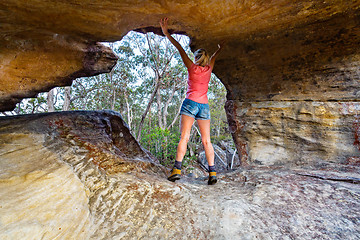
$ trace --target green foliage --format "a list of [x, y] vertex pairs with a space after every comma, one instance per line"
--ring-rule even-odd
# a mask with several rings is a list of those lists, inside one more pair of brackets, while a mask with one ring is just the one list
[[[162, 82], [147, 115], [141, 133], [140, 143], [146, 148], [165, 166], [171, 167], [174, 161], [179, 140], [179, 109], [185, 96], [187, 84], [187, 70], [181, 59], [180, 55], [172, 44], [165, 38], [152, 33], [144, 34], [130, 32], [121, 42], [111, 43], [106, 43], [119, 57], [117, 64], [110, 73], [89, 77], [79, 78], [73, 81], [71, 88], [70, 110], [97, 110], [110, 109], [121, 113], [133, 133], [137, 132], [139, 128], [141, 117], [144, 113], [150, 98], [155, 89], [157, 81]], [[209, 90], [208, 94], [211, 113], [211, 136], [214, 143], [231, 137], [227, 129], [227, 123], [224, 108], [226, 91], [220, 80], [213, 75], [209, 85]], [[43, 112], [47, 112], [47, 93], [42, 93], [36, 98], [23, 100], [11, 114], [21, 114]], [[183, 167], [190, 167], [195, 164], [196, 160], [195, 150], [201, 142], [200, 137], [196, 131], [192, 131], [191, 139], [188, 145], [188, 150], [183, 161]], [[54, 111], [61, 111], [66, 98], [64, 88], [54, 88]], [[189, 46], [189, 40], [182, 36], [175, 36], [190, 57], [194, 59]]]
[[[145, 148], [151, 152], [160, 162], [163, 165], [170, 168], [173, 166], [176, 156], [177, 146], [180, 139], [180, 133], [177, 131], [171, 131], [168, 129], [162, 129], [158, 127], [153, 128], [147, 128], [142, 131], [142, 137], [140, 140], [140, 144]], [[183, 167], [186, 168], [189, 166], [195, 165], [197, 159], [195, 155], [191, 156], [188, 150], [184, 157], [183, 162]]]
[[167, 129], [162, 129], [158, 127], [153, 128], [149, 128], [143, 129], [142, 133], [142, 137], [140, 141], [141, 145], [147, 149], [159, 160], [162, 165], [169, 167], [173, 165], [176, 155], [176, 151], [179, 140], [179, 133], [172, 133]]
[[209, 89], [208, 94], [210, 111], [211, 115], [211, 136], [212, 142], [216, 144], [222, 140], [227, 140], [232, 138], [228, 130], [228, 126], [224, 107], [226, 99], [226, 89], [218, 78], [213, 74], [211, 80], [209, 84]]
[[46, 106], [47, 101], [45, 93], [41, 93], [39, 94], [38, 94], [37, 98], [33, 98], [25, 99], [19, 103], [17, 105], [13, 112], [12, 111], [11, 115], [16, 114], [29, 114], [45, 112], [47, 111]]

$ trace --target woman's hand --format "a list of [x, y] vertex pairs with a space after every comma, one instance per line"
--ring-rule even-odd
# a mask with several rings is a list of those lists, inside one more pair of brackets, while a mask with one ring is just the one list
[[223, 48], [226, 43], [226, 40], [221, 41], [218, 45], [219, 50], [220, 49]]
[[218, 55], [222, 50], [225, 44], [226, 44], [226, 40], [221, 41], [218, 45], [218, 48], [210, 58], [210, 67], [213, 68], [215, 63], [215, 60]]
[[168, 18], [163, 18], [162, 20], [161, 18], [160, 24], [162, 31], [165, 36], [169, 35], [168, 28]]

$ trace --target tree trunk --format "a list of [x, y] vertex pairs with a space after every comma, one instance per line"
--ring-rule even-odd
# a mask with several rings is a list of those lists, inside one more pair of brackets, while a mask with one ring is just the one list
[[168, 108], [168, 107], [170, 104], [175, 94], [176, 90], [176, 83], [174, 83], [172, 90], [172, 92], [168, 99], [167, 100], [164, 107], [163, 112], [163, 127], [165, 128], [167, 124]]
[[219, 118], [217, 129], [217, 137], [220, 137], [221, 123], [221, 119]]
[[47, 94], [47, 102], [48, 112], [53, 112], [55, 111], [54, 104], [54, 89], [51, 89]]
[[160, 87], [157, 92], [157, 106], [158, 112], [157, 110], [158, 122], [158, 127], [162, 129], [163, 129], [163, 122], [161, 117], [162, 113], [161, 104], [161, 96]]
[[149, 113], [149, 117], [148, 126], [150, 130], [152, 127], [152, 120], [151, 109], [150, 107], [149, 111], [148, 115]]
[[16, 115], [20, 114], [21, 108], [21, 103], [20, 101], [17, 105], [17, 109], [16, 107], [15, 110]]
[[125, 99], [127, 110], [127, 123], [129, 127], [130, 131], [131, 129], [132, 120], [130, 106], [128, 100], [128, 96], [126, 92], [124, 93]]
[[112, 70], [109, 74], [111, 86], [112, 97], [111, 104], [111, 110], [114, 110], [115, 109], [116, 93], [116, 88], [114, 83], [113, 82], [113, 72]]
[[72, 87], [68, 86], [66, 88], [65, 86], [64, 102], [64, 104], [62, 108], [62, 111], [68, 111], [70, 110], [71, 94], [71, 88]]
[[144, 122], [144, 121], [154, 99], [155, 95], [157, 92], [160, 85], [160, 80], [162, 80], [158, 78], [158, 82], [157, 80], [155, 88], [150, 98], [147, 107], [141, 118], [141, 120], [138, 129], [137, 137], [137, 141], [139, 141], [141, 136], [141, 132]]
[[167, 129], [171, 129], [176, 122], [178, 117], [179, 117], [182, 104], [182, 102], [183, 102], [185, 98], [180, 102], [180, 103], [177, 113], [174, 118], [172, 122], [167, 128]]

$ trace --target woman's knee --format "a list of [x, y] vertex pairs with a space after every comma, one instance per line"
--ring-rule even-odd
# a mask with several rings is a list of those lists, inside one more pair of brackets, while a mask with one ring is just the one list
[[206, 148], [206, 147], [211, 146], [211, 140], [208, 138], [204, 138], [206, 139], [202, 139], [203, 146]]
[[190, 138], [190, 134], [181, 134], [180, 139], [180, 141], [185, 141], [187, 143], [188, 142]]

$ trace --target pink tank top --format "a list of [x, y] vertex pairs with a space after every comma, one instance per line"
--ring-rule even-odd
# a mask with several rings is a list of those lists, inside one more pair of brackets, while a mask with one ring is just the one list
[[205, 104], [208, 103], [207, 93], [208, 91], [208, 86], [210, 79], [212, 70], [210, 66], [208, 65], [204, 67], [197, 65], [193, 63], [189, 69], [188, 70], [188, 87], [186, 97], [187, 98], [196, 102]]

